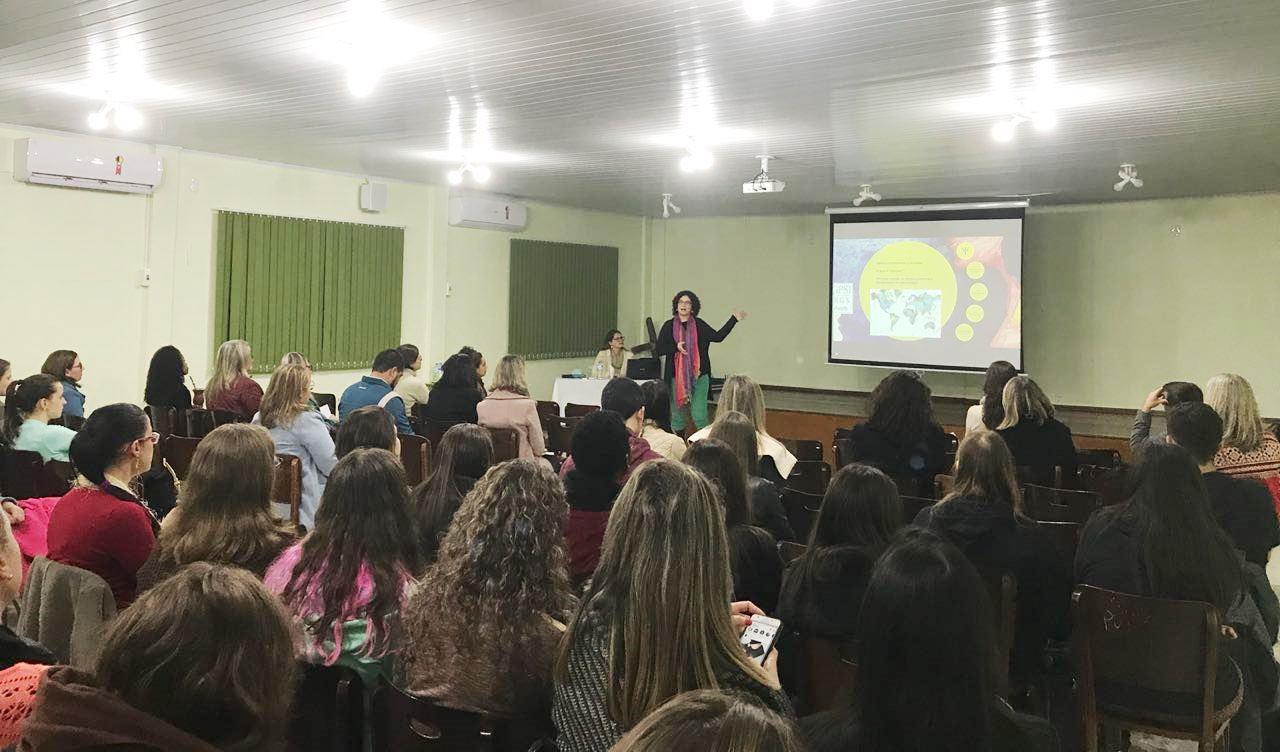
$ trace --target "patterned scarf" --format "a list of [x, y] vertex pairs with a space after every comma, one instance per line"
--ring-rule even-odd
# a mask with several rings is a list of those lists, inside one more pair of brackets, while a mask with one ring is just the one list
[[677, 351], [675, 355], [675, 373], [674, 377], [676, 401], [678, 406], [687, 406], [690, 402], [694, 385], [701, 372], [700, 352], [698, 345], [698, 330], [696, 317], [690, 316], [686, 326], [682, 324], [678, 315], [673, 317], [673, 330], [677, 344], [684, 342], [687, 355]]

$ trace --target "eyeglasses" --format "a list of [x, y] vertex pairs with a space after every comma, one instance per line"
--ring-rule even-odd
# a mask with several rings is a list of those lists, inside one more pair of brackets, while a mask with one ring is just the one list
[[162, 436], [157, 432], [153, 432], [141, 438], [140, 437], [139, 441], [146, 441], [152, 444], [157, 444]]

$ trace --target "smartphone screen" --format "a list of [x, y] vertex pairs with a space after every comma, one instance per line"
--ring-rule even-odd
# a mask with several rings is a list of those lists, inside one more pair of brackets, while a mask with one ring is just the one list
[[774, 647], [780, 630], [781, 622], [776, 619], [758, 615], [752, 617], [751, 623], [741, 635], [741, 643], [751, 659], [762, 665]]

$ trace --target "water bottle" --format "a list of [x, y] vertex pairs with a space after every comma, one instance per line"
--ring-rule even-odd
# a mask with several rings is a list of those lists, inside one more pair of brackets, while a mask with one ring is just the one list
[[604, 364], [598, 361], [595, 361], [593, 369], [593, 378], [598, 379], [602, 379], [605, 377]]

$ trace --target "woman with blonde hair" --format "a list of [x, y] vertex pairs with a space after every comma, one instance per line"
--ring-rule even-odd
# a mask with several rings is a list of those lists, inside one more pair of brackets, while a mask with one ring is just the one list
[[263, 396], [263, 391], [260, 385], [249, 376], [253, 361], [250, 345], [243, 340], [230, 340], [220, 345], [215, 360], [214, 372], [205, 390], [205, 403], [208, 410], [222, 410], [236, 414], [247, 422], [257, 413]]
[[274, 559], [297, 538], [295, 528], [272, 514], [270, 505], [276, 448], [269, 434], [262, 427], [246, 424], [228, 424], [217, 428], [200, 441], [181, 489], [180, 504], [167, 518], [152, 553], [137, 574], [138, 592], [146, 591], [188, 564], [198, 561], [220, 562], [244, 568], [260, 578]]
[[525, 362], [519, 355], [506, 355], [500, 360], [495, 372], [495, 380], [489, 393], [476, 407], [479, 426], [496, 428], [514, 428], [518, 434], [519, 458], [528, 459], [541, 457], [546, 448], [536, 402], [530, 398], [525, 378]]
[[627, 483], [612, 509], [599, 562], [562, 643], [555, 670], [556, 684], [552, 716], [559, 731], [558, 745], [562, 752], [604, 751], [661, 704], [684, 691], [726, 688], [754, 696], [770, 709], [791, 716], [791, 707], [777, 679], [777, 652], [773, 650], [763, 667], [749, 659], [737, 635], [744, 615], [760, 612], [749, 603], [731, 603], [731, 578], [723, 505], [713, 484], [697, 470], [660, 458], [641, 465]]
[[1002, 397], [1005, 416], [995, 430], [1003, 439], [1013, 457], [1015, 465], [1031, 468], [1036, 482], [1047, 485], [1055, 485], [1055, 467], [1061, 467], [1061, 478], [1068, 482], [1076, 477], [1078, 460], [1070, 429], [1054, 417], [1054, 406], [1037, 383], [1026, 375], [1012, 377], [1005, 385]]
[[789, 476], [797, 461], [785, 446], [768, 434], [766, 427], [766, 408], [762, 389], [755, 381], [744, 375], [732, 375], [726, 378], [716, 405], [716, 416], [710, 425], [689, 437], [690, 443], [709, 437], [717, 422], [727, 413], [733, 411], [741, 413], [751, 420], [757, 432], [758, 454], [762, 464], [761, 475], [777, 482], [784, 480]]
[[438, 560], [427, 572], [404, 608], [407, 643], [401, 655], [406, 670], [406, 690], [453, 708], [511, 716], [546, 716], [550, 705], [552, 663], [567, 620], [575, 604], [566, 571], [565, 543], [560, 524], [568, 511], [561, 483], [547, 464], [518, 459], [491, 468], [466, 497], [440, 547]]
[[719, 690], [697, 690], [683, 693], [671, 699], [648, 716], [629, 732], [612, 748], [611, 752], [672, 752], [678, 750], [696, 750], [700, 752], [803, 752], [805, 746], [792, 721], [743, 695]]
[[337, 461], [334, 442], [323, 417], [309, 406], [311, 375], [310, 369], [299, 364], [279, 367], [272, 376], [254, 422], [268, 429], [275, 443], [276, 453], [295, 456], [300, 459], [302, 470], [302, 490], [298, 522], [309, 529], [312, 525], [317, 508], [329, 475]]
[[1206, 385], [1204, 402], [1214, 409], [1223, 421], [1223, 441], [1214, 459], [1214, 466], [1223, 474], [1257, 478], [1266, 484], [1280, 507], [1280, 440], [1265, 429], [1251, 384], [1238, 374], [1224, 373], [1212, 377]]

